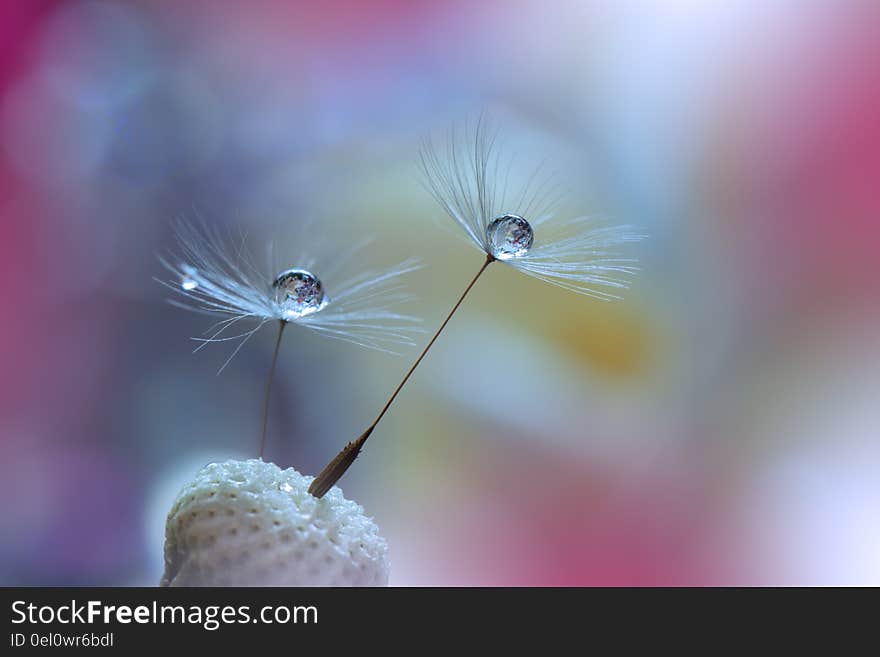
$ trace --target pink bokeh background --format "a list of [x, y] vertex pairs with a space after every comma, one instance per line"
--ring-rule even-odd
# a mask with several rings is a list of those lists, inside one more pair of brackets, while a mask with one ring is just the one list
[[[378, 521], [390, 544], [393, 585], [549, 585], [880, 584], [880, 304], [880, 11], [874, 2], [536, 2], [144, 2], [6, 2], [0, 11], [0, 288], [8, 310], [0, 328], [0, 583], [7, 585], [156, 584], [161, 573], [164, 514], [182, 483], [207, 461], [252, 454], [272, 336], [260, 333], [219, 378], [223, 347], [192, 355], [189, 337], [205, 329], [204, 320], [165, 305], [156, 255], [173, 246], [171, 221], [198, 213], [216, 225], [285, 244], [286, 226], [312, 219], [321, 240], [376, 239], [364, 267], [417, 254], [427, 267], [410, 281], [420, 300], [410, 310], [436, 325], [481, 261], [463, 241], [436, 226], [441, 214], [419, 184], [416, 165], [420, 138], [487, 111], [520, 161], [550, 161], [570, 191], [563, 208], [637, 226], [650, 236], [637, 253], [644, 269], [623, 303], [597, 303], [498, 268], [481, 281], [341, 486]], [[391, 357], [300, 334], [283, 346], [270, 425], [270, 459], [311, 474], [361, 430], [416, 354]]]

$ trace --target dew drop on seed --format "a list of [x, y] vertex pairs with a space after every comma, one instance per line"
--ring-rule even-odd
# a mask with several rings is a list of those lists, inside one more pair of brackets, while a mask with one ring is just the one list
[[488, 225], [486, 233], [487, 243], [492, 255], [501, 261], [526, 255], [533, 244], [534, 236], [533, 230], [528, 221], [519, 215], [505, 214], [495, 219]]
[[197, 275], [197, 270], [193, 267], [189, 265], [181, 265], [181, 270], [182, 274], [180, 283], [181, 287], [184, 291], [192, 291], [198, 287]]
[[288, 269], [278, 274], [273, 283], [276, 301], [280, 307], [283, 317], [288, 320], [302, 317], [318, 311], [325, 307], [328, 302], [321, 281], [312, 273], [302, 269]]

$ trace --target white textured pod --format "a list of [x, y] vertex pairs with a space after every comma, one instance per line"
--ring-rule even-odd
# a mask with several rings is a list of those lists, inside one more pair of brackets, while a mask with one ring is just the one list
[[206, 466], [180, 492], [167, 517], [165, 544], [165, 570], [161, 586], [385, 586], [388, 580], [387, 544], [361, 506], [344, 498], [336, 486], [319, 501], [306, 490], [313, 478], [304, 476], [291, 468], [283, 471], [275, 464], [254, 459], [246, 461], [231, 460]]

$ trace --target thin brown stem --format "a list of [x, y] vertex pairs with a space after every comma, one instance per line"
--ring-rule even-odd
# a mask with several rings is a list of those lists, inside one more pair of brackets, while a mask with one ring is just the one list
[[397, 396], [445, 328], [474, 285], [486, 269], [496, 259], [488, 255], [481, 267], [465, 289], [427, 345], [404, 376], [380, 411], [376, 418], [358, 438], [348, 443], [325, 467], [312, 483], [309, 488], [309, 492], [317, 498], [322, 498], [344, 474], [357, 457], [366, 441], [386, 413]]
[[262, 459], [264, 454], [266, 436], [268, 419], [269, 404], [272, 384], [282, 337], [286, 322], [282, 320], [280, 322], [271, 363], [268, 375], [264, 399], [261, 436], [260, 437], [259, 458]]

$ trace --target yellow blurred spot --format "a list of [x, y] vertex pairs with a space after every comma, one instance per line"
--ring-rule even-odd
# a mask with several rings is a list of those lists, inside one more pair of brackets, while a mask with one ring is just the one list
[[562, 318], [548, 327], [550, 336], [558, 340], [559, 344], [585, 361], [600, 374], [616, 378], [635, 378], [643, 376], [653, 366], [659, 345], [659, 337], [648, 324], [646, 316], [636, 314], [634, 309], [622, 303], [591, 303], [589, 312], [581, 312]]

